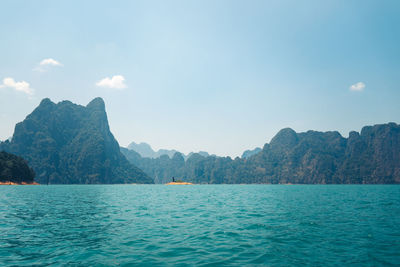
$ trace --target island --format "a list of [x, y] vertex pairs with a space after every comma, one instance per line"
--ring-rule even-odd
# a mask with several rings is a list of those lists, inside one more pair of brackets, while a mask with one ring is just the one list
[[193, 183], [180, 181], [175, 181], [177, 182], [171, 182], [165, 184], [167, 185], [193, 185]]
[[175, 177], [172, 177], [172, 182], [166, 183], [166, 185], [193, 185], [193, 183], [187, 182], [185, 182], [181, 180], [175, 180]]

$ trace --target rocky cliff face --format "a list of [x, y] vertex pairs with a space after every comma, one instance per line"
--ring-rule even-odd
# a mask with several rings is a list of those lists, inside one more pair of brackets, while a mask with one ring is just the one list
[[356, 132], [351, 132], [348, 139], [343, 164], [338, 171], [338, 177], [345, 183], [400, 183], [400, 125], [393, 123], [364, 127], [360, 134]]
[[40, 183], [62, 184], [137, 183], [152, 183], [152, 179], [135, 166], [128, 162], [120, 152], [118, 144], [110, 131], [104, 101], [100, 98], [96, 98], [85, 107], [65, 101], [56, 104], [48, 99], [43, 99], [39, 106], [22, 122], [17, 124], [11, 142], [5, 142], [0, 145], [0, 149], [6, 150], [25, 158], [36, 172], [37, 176], [36, 180]]
[[152, 177], [156, 177], [156, 182], [162, 182], [169, 181], [172, 176], [178, 177], [183, 180], [198, 183], [272, 183], [323, 184], [375, 184], [400, 183], [400, 125], [391, 123], [364, 127], [360, 134], [356, 132], [351, 132], [348, 138], [344, 138], [337, 132], [324, 132], [310, 131], [303, 133], [297, 133], [289, 128], [283, 129], [273, 138], [269, 144], [265, 144], [261, 151], [247, 158], [237, 158], [233, 160], [228, 157], [206, 157], [196, 154], [189, 158], [186, 162], [174, 163], [168, 157], [158, 161], [149, 159], [145, 160], [137, 154], [130, 153], [127, 149], [122, 152], [133, 162], [139, 165]]
[[319, 183], [323, 184], [374, 183], [400, 183], [400, 125], [390, 123], [379, 125], [364, 127], [359, 135], [357, 132], [351, 132], [348, 139], [344, 138], [337, 132], [320, 132], [310, 131], [303, 133], [296, 133], [290, 129], [285, 129], [280, 132], [272, 139], [270, 144], [265, 145], [262, 152], [256, 155], [246, 163], [265, 171], [263, 181], [274, 183]]

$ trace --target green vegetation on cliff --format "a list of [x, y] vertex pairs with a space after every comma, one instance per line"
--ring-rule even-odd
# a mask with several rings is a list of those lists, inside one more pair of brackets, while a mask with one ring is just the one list
[[161, 157], [157, 159], [142, 158], [138, 153], [127, 149], [121, 149], [128, 159], [142, 169], [158, 183], [168, 182], [173, 176], [182, 180], [195, 183], [261, 183], [334, 184], [377, 184], [400, 183], [400, 125], [392, 123], [364, 127], [360, 133], [351, 132], [348, 138], [344, 138], [337, 132], [324, 132], [310, 131], [303, 133], [297, 133], [289, 128], [283, 129], [273, 138], [269, 144], [265, 144], [262, 150], [248, 157], [231, 159], [230, 157], [204, 157], [198, 154], [193, 154], [185, 163], [177, 153], [171, 160], [167, 157]]
[[[297, 133], [289, 128], [283, 129], [267, 144], [261, 149], [246, 151], [242, 158], [207, 156], [197, 153], [191, 154], [187, 159], [180, 153], [175, 153], [171, 158], [166, 155], [155, 158], [144, 158], [134, 151], [120, 147], [110, 131], [104, 104], [102, 98], [96, 98], [85, 107], [65, 101], [56, 104], [45, 98], [40, 104], [24, 121], [17, 124], [11, 140], [0, 143], [0, 149], [24, 158], [36, 173], [36, 181], [43, 184], [104, 184], [127, 183], [154, 183], [167, 183], [173, 177], [187, 182], [200, 183], [268, 183], [329, 184], [361, 184], [400, 183], [400, 125], [392, 123], [364, 127], [360, 132], [351, 132], [348, 138], [344, 138], [337, 132], [322, 132], [312, 131]], [[2, 164], [1, 179], [24, 179], [33, 180], [29, 167], [16, 168], [23, 160], [7, 156], [7, 165]]]
[[11, 141], [0, 144], [0, 148], [25, 158], [35, 171], [37, 175], [37, 182], [44, 184], [104, 184], [127, 183], [153, 183], [152, 179], [135, 166], [128, 162], [119, 149], [119, 145], [110, 131], [104, 101], [100, 98], [96, 98], [85, 107], [74, 104], [69, 101], [63, 101], [57, 104], [53, 103], [50, 99], [43, 99], [40, 104], [24, 121], [17, 124]]

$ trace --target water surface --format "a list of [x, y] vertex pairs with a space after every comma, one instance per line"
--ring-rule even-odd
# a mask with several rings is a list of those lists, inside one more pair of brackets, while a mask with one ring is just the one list
[[199, 265], [241, 266], [245, 265], [298, 266], [308, 265], [321, 266], [356, 265], [363, 266], [400, 265], [400, 186], [382, 185], [295, 185], [291, 186], [277, 185], [203, 185], [181, 186], [147, 185], [54, 185], [50, 186], [0, 186], [0, 266], [36, 266], [63, 265], [88, 266]]

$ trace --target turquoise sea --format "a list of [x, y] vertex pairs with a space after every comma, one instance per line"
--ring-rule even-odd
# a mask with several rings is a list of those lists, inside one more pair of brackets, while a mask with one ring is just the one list
[[61, 265], [84, 266], [165, 266], [252, 266], [256, 265], [279, 266], [381, 266], [400, 265], [400, 186], [390, 185], [196, 185], [188, 186], [137, 185], [53, 185], [49, 186], [0, 186], [0, 266], [57, 266]]

